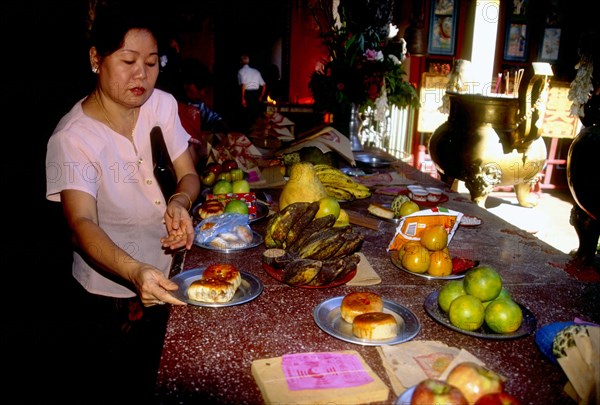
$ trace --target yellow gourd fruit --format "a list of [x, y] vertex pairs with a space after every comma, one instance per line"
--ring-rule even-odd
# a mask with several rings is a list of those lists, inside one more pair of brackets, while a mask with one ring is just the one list
[[318, 201], [328, 196], [327, 191], [319, 179], [315, 171], [312, 163], [302, 161], [293, 164], [290, 168], [290, 174], [289, 179], [284, 186], [281, 193], [279, 201], [279, 210], [283, 210], [286, 206], [296, 202], [311, 202]]

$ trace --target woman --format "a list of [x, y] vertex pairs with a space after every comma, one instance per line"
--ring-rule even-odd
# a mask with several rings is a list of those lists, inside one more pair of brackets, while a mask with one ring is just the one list
[[[187, 147], [189, 138], [178, 119], [176, 99], [169, 94], [154, 88], [159, 71], [158, 41], [150, 25], [142, 21], [123, 21], [119, 16], [138, 15], [119, 11], [112, 14], [98, 14], [92, 30], [89, 57], [92, 72], [97, 76], [96, 88], [81, 100], [61, 119], [48, 143], [46, 160], [47, 198], [61, 203], [74, 245], [72, 273], [79, 286], [80, 300], [75, 305], [84, 307], [89, 341], [81, 340], [75, 357], [84, 357], [76, 367], [86, 367], [74, 373], [82, 375], [82, 386], [70, 384], [73, 390], [80, 388], [82, 393], [107, 394], [99, 402], [133, 403], [128, 394], [134, 395], [137, 402], [142, 400], [144, 392], [150, 395], [157, 368], [168, 313], [163, 304], [186, 305], [171, 294], [178, 287], [168, 277], [174, 251], [184, 247], [190, 250], [194, 236], [193, 224], [188, 211], [199, 193], [200, 183]], [[154, 176], [150, 132], [156, 125], [161, 128], [177, 177], [177, 191], [166, 200]]]

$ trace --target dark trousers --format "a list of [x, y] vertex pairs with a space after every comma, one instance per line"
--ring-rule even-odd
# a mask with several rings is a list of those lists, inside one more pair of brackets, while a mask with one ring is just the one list
[[75, 290], [73, 317], [68, 327], [69, 333], [65, 335], [64, 353], [58, 356], [62, 364], [61, 368], [69, 373], [60, 381], [65, 385], [56, 387], [58, 392], [62, 392], [62, 403], [87, 404], [150, 404], [157, 403], [154, 398], [154, 390], [168, 316], [168, 306], [143, 307], [137, 297], [129, 299], [119, 299], [90, 294], [74, 281], [76, 285]]
[[259, 99], [261, 92], [260, 90], [246, 90], [245, 93], [246, 106], [244, 109], [243, 114], [244, 118], [243, 123], [243, 132], [247, 133], [251, 131], [253, 125], [256, 121], [263, 111], [263, 105]]

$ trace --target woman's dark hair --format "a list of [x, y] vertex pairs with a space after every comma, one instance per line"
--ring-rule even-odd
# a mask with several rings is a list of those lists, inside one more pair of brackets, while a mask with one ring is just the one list
[[149, 12], [142, 12], [149, 7], [136, 1], [130, 2], [125, 1], [123, 2], [115, 2], [108, 5], [100, 5], [96, 8], [93, 22], [89, 37], [89, 47], [94, 46], [99, 54], [103, 57], [112, 54], [123, 46], [125, 36], [128, 31], [135, 28], [145, 29], [153, 34], [158, 44], [162, 44], [157, 18], [157, 14]]

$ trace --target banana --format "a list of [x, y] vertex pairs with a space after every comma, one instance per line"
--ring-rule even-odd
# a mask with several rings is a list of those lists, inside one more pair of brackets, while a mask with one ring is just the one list
[[360, 187], [353, 187], [349, 188], [343, 185], [338, 185], [334, 186], [339, 190], [347, 191], [353, 195], [354, 199], [362, 199], [370, 197], [372, 195], [370, 190], [368, 188]]
[[296, 286], [304, 285], [309, 283], [317, 276], [321, 269], [323, 264], [321, 261], [308, 259], [296, 259], [285, 266], [283, 270], [282, 279], [285, 283]]
[[334, 280], [334, 281], [337, 280], [342, 279], [349, 273], [356, 269], [359, 262], [360, 262], [360, 258], [357, 254], [353, 254], [345, 257], [341, 260], [343, 260], [345, 264], [343, 270], [338, 274]]
[[267, 230], [265, 238], [265, 246], [268, 248], [282, 248], [289, 231], [295, 223], [306, 211], [311, 203], [305, 202], [297, 202], [288, 205], [281, 211], [275, 214], [270, 220], [267, 226]]
[[303, 258], [317, 260], [326, 260], [338, 251], [337, 250], [344, 244], [345, 239], [341, 238], [341, 235], [352, 230], [350, 225], [345, 227], [336, 227], [328, 228], [313, 235], [307, 239], [307, 240], [298, 251], [298, 257]]
[[307, 284], [313, 286], [321, 286], [326, 285], [330, 283], [336, 279], [339, 274], [343, 271], [346, 265], [346, 261], [343, 259], [339, 259], [335, 260], [330, 260], [324, 261], [321, 269], [315, 278]]
[[291, 253], [296, 254], [300, 248], [307, 240], [310, 237], [314, 234], [324, 229], [329, 228], [333, 226], [336, 220], [334, 215], [330, 214], [322, 217], [316, 218], [307, 226], [301, 232], [296, 238], [291, 245], [289, 245], [285, 248]]
[[332, 186], [328, 185], [324, 185], [325, 189], [328, 194], [329, 195], [335, 198], [340, 201], [351, 201], [355, 199], [353, 193], [347, 190]]
[[352, 255], [360, 249], [364, 240], [364, 236], [362, 234], [351, 231], [343, 234], [341, 237], [344, 241], [342, 245], [328, 260], [337, 259]]
[[283, 243], [283, 248], [285, 249], [292, 245], [295, 239], [298, 237], [302, 230], [306, 228], [313, 220], [320, 207], [319, 201], [315, 201], [310, 203], [304, 213], [296, 219], [287, 233], [285, 241]]
[[321, 173], [323, 174], [318, 174], [318, 177], [321, 182], [325, 185], [326, 184], [346, 184], [349, 186], [353, 186], [359, 184], [350, 178], [348, 178], [329, 173]]

